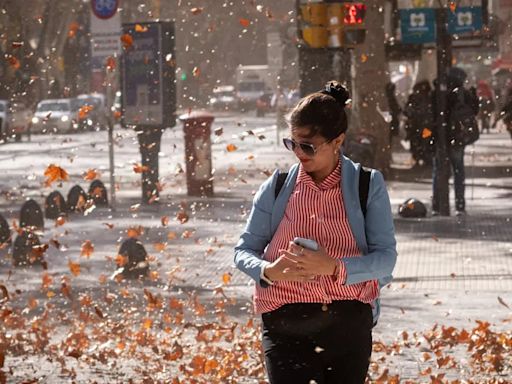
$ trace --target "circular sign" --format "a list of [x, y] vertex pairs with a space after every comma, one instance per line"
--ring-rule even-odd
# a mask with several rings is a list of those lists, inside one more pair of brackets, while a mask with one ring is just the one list
[[101, 19], [108, 19], [115, 15], [117, 11], [119, 4], [119, 0], [91, 0], [91, 4], [92, 10], [95, 16]]

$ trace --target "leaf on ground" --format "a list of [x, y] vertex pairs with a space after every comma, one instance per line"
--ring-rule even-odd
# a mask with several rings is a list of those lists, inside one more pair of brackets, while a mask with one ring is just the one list
[[244, 27], [245, 28], [249, 27], [251, 23], [251, 21], [249, 19], [245, 18], [240, 18], [239, 21], [240, 25]]
[[226, 150], [229, 152], [233, 152], [237, 150], [238, 148], [237, 146], [231, 143], [226, 146]]
[[80, 269], [80, 264], [78, 263], [73, 262], [70, 260], [69, 259], [68, 264], [69, 268], [71, 273], [76, 277], [80, 275], [81, 270]]
[[94, 251], [94, 244], [89, 240], [87, 240], [83, 242], [81, 246], [81, 252], [80, 256], [89, 258], [92, 254]]

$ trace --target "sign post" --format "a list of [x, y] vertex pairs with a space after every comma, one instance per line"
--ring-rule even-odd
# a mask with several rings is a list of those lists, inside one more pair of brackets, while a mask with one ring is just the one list
[[[114, 100], [114, 87], [116, 75], [116, 58], [121, 52], [120, 40], [121, 32], [121, 24], [120, 15], [118, 12], [119, 0], [91, 0], [91, 31], [92, 41], [91, 48], [93, 88], [94, 91], [101, 91], [105, 90], [107, 111], [109, 159], [110, 183], [110, 208], [115, 211], [116, 199], [115, 192], [114, 149], [113, 131], [114, 127], [114, 122], [112, 114], [112, 107]], [[105, 81], [105, 87], [102, 86]]]
[[159, 167], [158, 156], [160, 149], [161, 137], [165, 128], [176, 126], [176, 102], [175, 67], [176, 59], [174, 51], [175, 41], [174, 24], [170, 22], [144, 22], [133, 24], [123, 24], [123, 36], [127, 36], [130, 43], [125, 45], [121, 61], [122, 103], [122, 126], [133, 126], [137, 132], [142, 163], [142, 203], [147, 204], [158, 202], [160, 189], [159, 180]]

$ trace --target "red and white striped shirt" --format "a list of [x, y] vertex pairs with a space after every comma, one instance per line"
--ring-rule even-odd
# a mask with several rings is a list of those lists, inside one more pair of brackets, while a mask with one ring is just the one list
[[[300, 237], [314, 240], [326, 250], [327, 254], [336, 259], [361, 256], [347, 218], [344, 207], [340, 184], [341, 178], [341, 163], [327, 178], [317, 185], [310, 176], [306, 173], [301, 164], [294, 189], [290, 197], [283, 217], [264, 255], [264, 259], [270, 262], [275, 261], [279, 256], [278, 249], [288, 249], [289, 242], [296, 237]], [[258, 314], [272, 311], [286, 304], [295, 303], [330, 303], [335, 300], [358, 300], [365, 303], [370, 303], [379, 295], [377, 280], [368, 281], [350, 285], [344, 285], [345, 273], [342, 262], [341, 279], [334, 279], [330, 276], [318, 276], [315, 280], [306, 282], [290, 281], [276, 281], [270, 286], [263, 288], [257, 285], [254, 298], [255, 309]]]

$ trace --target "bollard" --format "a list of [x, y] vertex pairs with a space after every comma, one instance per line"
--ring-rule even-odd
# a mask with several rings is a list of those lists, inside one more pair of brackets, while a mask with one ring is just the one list
[[205, 112], [193, 112], [179, 116], [179, 120], [183, 122], [183, 126], [185, 142], [185, 155], [187, 190], [188, 196], [213, 196], [212, 164], [211, 147], [211, 126], [215, 116]]
[[142, 243], [135, 238], [129, 238], [122, 243], [118, 253], [120, 255], [127, 259], [126, 264], [119, 269], [114, 273], [114, 277], [120, 274], [123, 278], [134, 278], [147, 277], [149, 270], [149, 266], [147, 260], [147, 253]]
[[96, 180], [92, 181], [90, 185], [88, 193], [90, 198], [94, 201], [95, 206], [100, 207], [108, 207], [108, 197], [107, 190], [104, 184], [100, 180], [96, 179]]
[[68, 208], [69, 212], [83, 212], [85, 208], [88, 199], [87, 195], [80, 185], [74, 185], [68, 193], [67, 199], [68, 203]]
[[67, 212], [67, 207], [65, 199], [59, 191], [54, 191], [46, 198], [45, 205], [45, 215], [47, 219], [55, 220], [62, 216], [66, 216]]
[[0, 249], [3, 244], [7, 243], [11, 243], [12, 239], [11, 238], [11, 231], [9, 225], [4, 217], [0, 214]]
[[22, 206], [20, 213], [20, 227], [23, 228], [27, 227], [32, 228], [43, 231], [44, 229], [44, 221], [43, 212], [39, 204], [33, 199], [28, 199]]
[[13, 245], [12, 253], [13, 261], [15, 266], [29, 266], [42, 261], [42, 256], [34, 251], [35, 247], [40, 246], [40, 242], [38, 237], [33, 231], [29, 230], [23, 230], [16, 238]]

